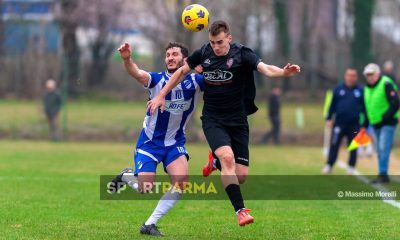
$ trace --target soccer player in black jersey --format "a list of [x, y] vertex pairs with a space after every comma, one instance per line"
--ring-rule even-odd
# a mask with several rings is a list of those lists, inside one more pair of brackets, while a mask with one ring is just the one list
[[249, 157], [249, 128], [246, 116], [258, 110], [254, 104], [255, 90], [253, 71], [257, 71], [268, 77], [290, 77], [300, 73], [300, 67], [289, 63], [283, 68], [265, 64], [252, 50], [242, 45], [233, 43], [228, 24], [223, 21], [216, 21], [209, 27], [209, 42], [188, 57], [185, 65], [179, 68], [171, 77], [158, 96], [148, 102], [148, 108], [153, 115], [159, 108], [162, 113], [165, 108], [165, 97], [190, 71], [200, 64], [203, 70], [203, 75], [205, 79], [204, 102], [202, 113], [202, 128], [214, 155], [218, 160], [213, 162], [211, 157], [203, 173], [205, 177], [218, 167], [221, 171], [221, 179], [227, 194], [235, 210], [240, 227], [252, 223], [255, 219], [248, 214], [250, 210], [245, 208], [239, 184], [243, 183], [248, 175]]

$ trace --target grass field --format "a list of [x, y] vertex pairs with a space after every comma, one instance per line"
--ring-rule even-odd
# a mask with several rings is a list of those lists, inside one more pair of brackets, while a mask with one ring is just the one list
[[[0, 217], [0, 239], [152, 239], [139, 235], [138, 229], [151, 213], [158, 201], [100, 201], [99, 196], [99, 175], [104, 174], [115, 174], [130, 163], [132, 148], [127, 144], [103, 143], [57, 143], [18, 141], [0, 141], [0, 148]], [[237, 225], [235, 216], [228, 201], [181, 201], [159, 223], [161, 231], [168, 236], [164, 239], [398, 239], [400, 235], [400, 210], [378, 200], [373, 201], [351, 200], [346, 201], [332, 200], [327, 201], [317, 200], [290, 201], [274, 200], [267, 201], [253, 200], [246, 202], [256, 220], [254, 224], [242, 228]], [[291, 146], [285, 147], [271, 147], [253, 146], [251, 150], [251, 161], [250, 174], [319, 174], [323, 161], [320, 148]], [[209, 147], [203, 145], [187, 145], [191, 155], [190, 174], [199, 174]], [[376, 161], [363, 161], [360, 166], [362, 171], [374, 173], [373, 167], [368, 167]], [[336, 173], [345, 173], [340, 169], [335, 169]]]
[[[136, 130], [141, 128], [145, 110], [145, 102], [98, 101], [72, 101], [67, 105], [68, 127], [70, 132], [95, 132], [121, 134]], [[22, 101], [4, 100], [0, 102], [0, 111], [2, 115], [0, 118], [0, 132], [8, 133], [16, 138], [21, 135], [35, 135], [44, 138], [47, 136], [47, 126], [42, 110], [41, 102], [35, 101]], [[283, 103], [282, 112], [282, 129], [293, 134], [299, 133], [316, 134], [321, 134], [324, 122], [322, 116], [322, 103], [302, 103], [298, 104], [292, 103]], [[270, 128], [270, 124], [267, 118], [265, 102], [258, 103], [259, 111], [248, 119], [253, 130], [266, 131]], [[296, 110], [302, 107], [304, 115], [305, 128], [298, 128], [296, 125]], [[200, 127], [201, 106], [196, 108], [196, 113], [193, 118], [195, 126]]]

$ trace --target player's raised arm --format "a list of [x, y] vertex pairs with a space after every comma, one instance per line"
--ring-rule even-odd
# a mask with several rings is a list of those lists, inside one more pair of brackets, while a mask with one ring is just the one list
[[124, 43], [117, 49], [120, 53], [120, 55], [123, 60], [125, 68], [129, 74], [130, 75], [143, 85], [147, 86], [150, 78], [150, 74], [143, 70], [142, 70], [138, 67], [136, 63], [134, 63], [131, 57], [131, 51], [132, 53], [131, 47], [128, 43]]
[[168, 93], [181, 82], [182, 82], [185, 77], [190, 71], [191, 70], [187, 63], [185, 61], [185, 64], [177, 70], [176, 71], [170, 78], [167, 83], [161, 90], [159, 94], [147, 103], [147, 108], [150, 112], [152, 116], [158, 108], [160, 108], [162, 113], [165, 109], [165, 98]]
[[257, 70], [262, 74], [268, 77], [291, 77], [298, 74], [301, 70], [299, 66], [297, 65], [292, 64], [288, 63], [284, 68], [280, 68], [276, 66], [272, 65], [268, 65], [262, 62], [260, 62], [257, 66]]

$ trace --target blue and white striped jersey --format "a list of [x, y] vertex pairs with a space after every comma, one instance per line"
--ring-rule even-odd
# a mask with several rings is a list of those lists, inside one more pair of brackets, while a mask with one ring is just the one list
[[[174, 88], [172, 90], [166, 97], [166, 105], [165, 110], [162, 114], [159, 109], [152, 117], [148, 111], [143, 123], [143, 128], [137, 143], [137, 147], [139, 147], [145, 143], [151, 141], [158, 146], [165, 147], [185, 143], [185, 128], [193, 113], [197, 104], [200, 91], [203, 91], [204, 85], [203, 76], [196, 74], [189, 74], [183, 81]], [[149, 90], [150, 98], [151, 99], [158, 95], [160, 91], [165, 85], [171, 76], [167, 71], [156, 73], [150, 71], [150, 79], [147, 88]]]

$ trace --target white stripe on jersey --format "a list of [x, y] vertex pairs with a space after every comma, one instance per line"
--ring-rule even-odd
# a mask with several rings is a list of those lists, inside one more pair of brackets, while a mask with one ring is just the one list
[[150, 139], [152, 139], [154, 134], [155, 126], [157, 121], [158, 111], [156, 111], [153, 116], [146, 116], [143, 123], [143, 128], [145, 132], [147, 137]]
[[[195, 109], [201, 88], [198, 82], [196, 82], [196, 75], [191, 73], [190, 75], [186, 76], [182, 83], [173, 88], [170, 95], [166, 97], [166, 104], [165, 113], [160, 114], [157, 110], [153, 116], [146, 116], [143, 123], [143, 131], [148, 139], [160, 145], [169, 146], [173, 145], [178, 141], [184, 141], [184, 136], [185, 128]], [[148, 84], [148, 88], [150, 95], [150, 99], [152, 99], [159, 94], [160, 91], [169, 79], [170, 75], [164, 72], [159, 73], [150, 73], [150, 79]], [[143, 142], [146, 140], [141, 137], [138, 142]], [[197, 80], [200, 81], [198, 75]]]
[[[171, 113], [169, 119], [168, 125], [168, 129], [179, 129], [181, 123], [182, 117], [182, 111], [172, 111], [170, 110]], [[175, 137], [177, 133], [177, 131], [167, 131], [165, 139], [165, 145], [168, 146], [174, 145], [176, 142]], [[166, 101], [166, 108], [175, 102], [177, 103], [178, 105], [181, 99], [182, 98], [177, 98], [179, 94], [176, 93], [176, 89], [180, 86], [179, 85], [172, 90], [171, 99], [172, 100], [167, 103]]]
[[[195, 107], [196, 108], [199, 98], [199, 94], [197, 94], [197, 92], [201, 92], [200, 86], [198, 84], [195, 79], [196, 74], [191, 74], [191, 77], [193, 81], [196, 91], [196, 96], [194, 98], [194, 109]], [[195, 109], [188, 115], [188, 116], [184, 125], [185, 126], [186, 126], [195, 111]], [[185, 132], [184, 130], [184, 134], [186, 134]]]
[[[158, 113], [158, 111], [156, 111], [153, 116], [146, 116], [144, 120], [143, 127], [147, 137], [150, 139], [154, 138], [153, 137], [157, 121]], [[154, 88], [150, 89], [149, 89], [150, 95], [150, 99], [153, 99], [159, 93], [163, 86], [162, 87], [162, 83], [166, 80], [165, 79], [161, 74], [162, 77]], [[150, 75], [149, 84], [148, 82], [148, 86], [149, 88], [153, 80], [154, 81], [156, 81]]]

